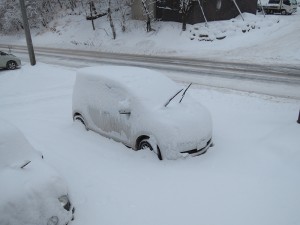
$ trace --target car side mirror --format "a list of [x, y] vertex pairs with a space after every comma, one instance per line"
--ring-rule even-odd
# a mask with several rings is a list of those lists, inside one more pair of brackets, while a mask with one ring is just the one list
[[130, 115], [131, 114], [130, 103], [129, 99], [125, 99], [119, 102], [118, 110], [119, 108], [119, 113], [122, 114]]
[[120, 115], [121, 114], [125, 114], [130, 115], [131, 113], [130, 109], [123, 109], [119, 110]]

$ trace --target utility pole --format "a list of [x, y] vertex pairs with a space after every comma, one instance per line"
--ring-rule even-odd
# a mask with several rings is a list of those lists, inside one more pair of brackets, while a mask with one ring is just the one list
[[30, 31], [28, 21], [26, 9], [24, 0], [18, 0], [20, 1], [21, 13], [22, 11], [23, 24], [25, 32], [26, 39], [29, 55], [30, 61], [32, 66], [34, 66], [36, 63], [36, 61], [33, 46]]

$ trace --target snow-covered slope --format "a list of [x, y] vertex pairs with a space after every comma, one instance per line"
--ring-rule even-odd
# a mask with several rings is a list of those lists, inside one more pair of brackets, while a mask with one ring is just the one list
[[[245, 22], [240, 16], [234, 19], [226, 21], [208, 22], [208, 28], [203, 24], [189, 25], [186, 32], [181, 31], [181, 24], [173, 22], [156, 22], [152, 25], [155, 31], [148, 33], [145, 30], [145, 23], [141, 21], [130, 20], [127, 24], [127, 32], [122, 32], [118, 20], [115, 19], [117, 34], [116, 40], [112, 39], [111, 31], [106, 17], [95, 20], [96, 31], [93, 31], [91, 22], [86, 20], [84, 15], [72, 15], [58, 18], [51, 22], [48, 28], [42, 31], [33, 30], [32, 33], [34, 45], [41, 46], [49, 46], [63, 48], [73, 48], [88, 49], [97, 51], [120, 52], [127, 53], [192, 57], [216, 60], [235, 61], [239, 61], [251, 63], [264, 63], [299, 64], [300, 58], [300, 43], [299, 39], [300, 29], [300, 10], [294, 14], [289, 16], [277, 15], [268, 15], [265, 17], [261, 14], [255, 15], [244, 13]], [[13, 44], [25, 44], [25, 39], [22, 34], [14, 36], [0, 36], [0, 43]]]

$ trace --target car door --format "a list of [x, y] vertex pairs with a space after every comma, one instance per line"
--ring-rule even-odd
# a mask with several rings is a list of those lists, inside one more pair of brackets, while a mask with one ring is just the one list
[[100, 82], [96, 84], [97, 88], [97, 96], [93, 96], [94, 101], [89, 104], [89, 114], [96, 131], [106, 136], [126, 144], [130, 144], [131, 128], [131, 123], [130, 100], [128, 94], [118, 86]]
[[1, 67], [6, 67], [7, 60], [6, 57], [6, 53], [0, 51], [0, 67], [3, 68]]
[[109, 97], [111, 97], [110, 116], [110, 122], [112, 125], [112, 129], [116, 134], [118, 139], [122, 142], [126, 144], [130, 144], [131, 133], [132, 123], [132, 119], [131, 112], [132, 114], [131, 100], [130, 95], [124, 90], [120, 87], [116, 86], [112, 86], [109, 90], [110, 90], [110, 94]]

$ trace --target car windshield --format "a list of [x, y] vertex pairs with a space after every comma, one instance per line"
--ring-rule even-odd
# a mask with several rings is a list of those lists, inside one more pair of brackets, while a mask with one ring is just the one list
[[150, 79], [142, 85], [133, 89], [131, 89], [131, 93], [132, 91], [136, 97], [141, 103], [150, 107], [154, 107], [158, 106], [160, 107], [166, 104], [168, 100], [174, 96], [177, 92], [181, 90], [181, 88], [174, 83], [163, 77], [157, 80], [153, 76], [151, 81]]
[[180, 89], [180, 90], [175, 93], [175, 94], [170, 97], [164, 106], [167, 107], [167, 106], [179, 93], [183, 91], [183, 89]]

